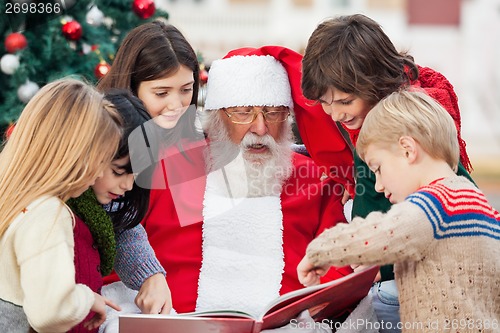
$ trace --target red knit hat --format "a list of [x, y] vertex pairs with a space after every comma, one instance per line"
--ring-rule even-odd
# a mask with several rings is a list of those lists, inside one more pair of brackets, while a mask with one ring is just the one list
[[[230, 51], [223, 59], [214, 61], [210, 69], [208, 79], [206, 109], [216, 109], [224, 106], [235, 106], [235, 99], [241, 99], [243, 104], [250, 105], [270, 105], [251, 94], [260, 93], [272, 100], [278, 100], [277, 96], [286, 95], [285, 88], [272, 89], [267, 87], [276, 85], [283, 87], [282, 80], [266, 79], [272, 77], [271, 73], [262, 74], [262, 72], [258, 67], [268, 63], [268, 56], [275, 58], [284, 68], [288, 77], [293, 103], [293, 108], [301, 138], [313, 160], [324, 169], [330, 177], [343, 184], [351, 191], [353, 190], [353, 161], [352, 152], [333, 121], [323, 110], [321, 106], [303, 96], [301, 88], [302, 55], [285, 47], [277, 46], [265, 46], [258, 48], [241, 48]], [[279, 66], [265, 67], [269, 71], [275, 71], [276, 77], [281, 77]], [[222, 80], [221, 86], [226, 87], [226, 91], [212, 88]], [[255, 56], [261, 56], [264, 61], [255, 61]], [[224, 67], [232, 69], [225, 72], [220, 69]], [[319, 141], [325, 143], [320, 145], [310, 143]], [[250, 84], [253, 92], [249, 95]], [[232, 67], [237, 63], [239, 67]], [[275, 105], [276, 101], [270, 101]], [[264, 76], [266, 80], [261, 80]]]

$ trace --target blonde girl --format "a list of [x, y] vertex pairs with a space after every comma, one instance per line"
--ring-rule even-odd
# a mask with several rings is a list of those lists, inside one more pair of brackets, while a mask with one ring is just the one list
[[30, 325], [36, 332], [65, 332], [83, 320], [91, 310], [96, 314], [84, 324], [91, 329], [98, 326], [105, 320], [105, 305], [116, 306], [84, 285], [75, 283], [73, 228], [75, 219], [64, 201], [80, 195], [100, 177], [113, 158], [121, 135], [119, 116], [96, 90], [81, 81], [69, 77], [45, 85], [29, 102], [21, 114], [15, 128], [0, 154], [0, 272], [0, 331], [28, 331]]

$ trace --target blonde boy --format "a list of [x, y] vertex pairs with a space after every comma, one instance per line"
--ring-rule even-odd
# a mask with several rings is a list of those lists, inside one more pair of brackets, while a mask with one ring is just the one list
[[325, 231], [309, 244], [306, 255], [298, 266], [299, 280], [306, 285], [316, 284], [330, 265], [363, 264], [385, 264], [394, 263], [396, 280], [399, 291], [401, 326], [403, 332], [429, 331], [436, 332], [499, 332], [500, 325], [500, 215], [487, 201], [485, 197], [469, 180], [455, 174], [459, 156], [456, 128], [452, 118], [441, 105], [422, 91], [398, 91], [381, 100], [368, 114], [361, 130], [357, 144], [358, 153], [376, 175], [375, 190], [385, 195], [394, 205], [387, 213], [373, 212], [364, 219], [356, 218], [349, 224], [338, 225]]

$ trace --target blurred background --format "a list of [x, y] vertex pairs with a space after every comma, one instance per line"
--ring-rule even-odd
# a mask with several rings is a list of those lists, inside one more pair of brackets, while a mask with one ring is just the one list
[[[309, 37], [318, 24], [327, 17], [359, 13], [365, 14], [378, 22], [399, 50], [408, 51], [419, 65], [431, 67], [445, 75], [453, 85], [458, 96], [462, 119], [462, 136], [467, 143], [467, 149], [474, 169], [472, 176], [496, 208], [500, 207], [500, 0], [42, 0], [0, 0], [0, 37], [4, 45], [0, 50], [0, 132], [8, 132], [26, 103], [46, 83], [63, 76], [77, 74], [94, 83], [108, 72], [121, 39], [133, 28], [149, 20], [164, 19], [178, 27], [185, 35], [199, 55], [200, 62], [208, 68], [213, 60], [223, 57], [230, 49], [246, 46], [257, 47], [268, 44], [287, 46], [301, 53], [305, 49]], [[27, 11], [35, 5], [44, 4], [46, 9], [64, 9], [51, 14]]]

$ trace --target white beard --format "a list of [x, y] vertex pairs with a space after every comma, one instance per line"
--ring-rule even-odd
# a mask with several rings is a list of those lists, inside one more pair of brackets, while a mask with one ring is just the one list
[[[249, 131], [238, 146], [230, 140], [224, 125], [217, 114], [211, 118], [211, 125], [207, 130], [210, 141], [207, 159], [207, 171], [211, 172], [223, 168], [226, 176], [233, 176], [236, 182], [231, 182], [231, 195], [236, 198], [245, 197], [275, 196], [281, 194], [283, 184], [291, 175], [293, 168], [291, 147], [293, 136], [289, 122], [283, 122], [282, 136], [277, 141], [270, 135], [259, 136]], [[258, 154], [251, 152], [250, 147], [259, 144], [269, 147], [267, 152]], [[242, 157], [243, 165], [237, 162], [235, 168], [227, 167], [238, 158]]]
[[[292, 153], [289, 136], [277, 143], [269, 136], [260, 137], [248, 133], [240, 145], [235, 145], [230, 141], [222, 123], [208, 132], [210, 138], [208, 164], [209, 173], [207, 177], [203, 211], [203, 258], [198, 284], [198, 296], [196, 310], [235, 309], [258, 315], [267, 304], [279, 296], [284, 265], [283, 242], [283, 218], [280, 195], [283, 184], [292, 172]], [[254, 154], [247, 148], [256, 144], [262, 144], [270, 148], [266, 154]], [[282, 130], [292, 133], [288, 127]]]

